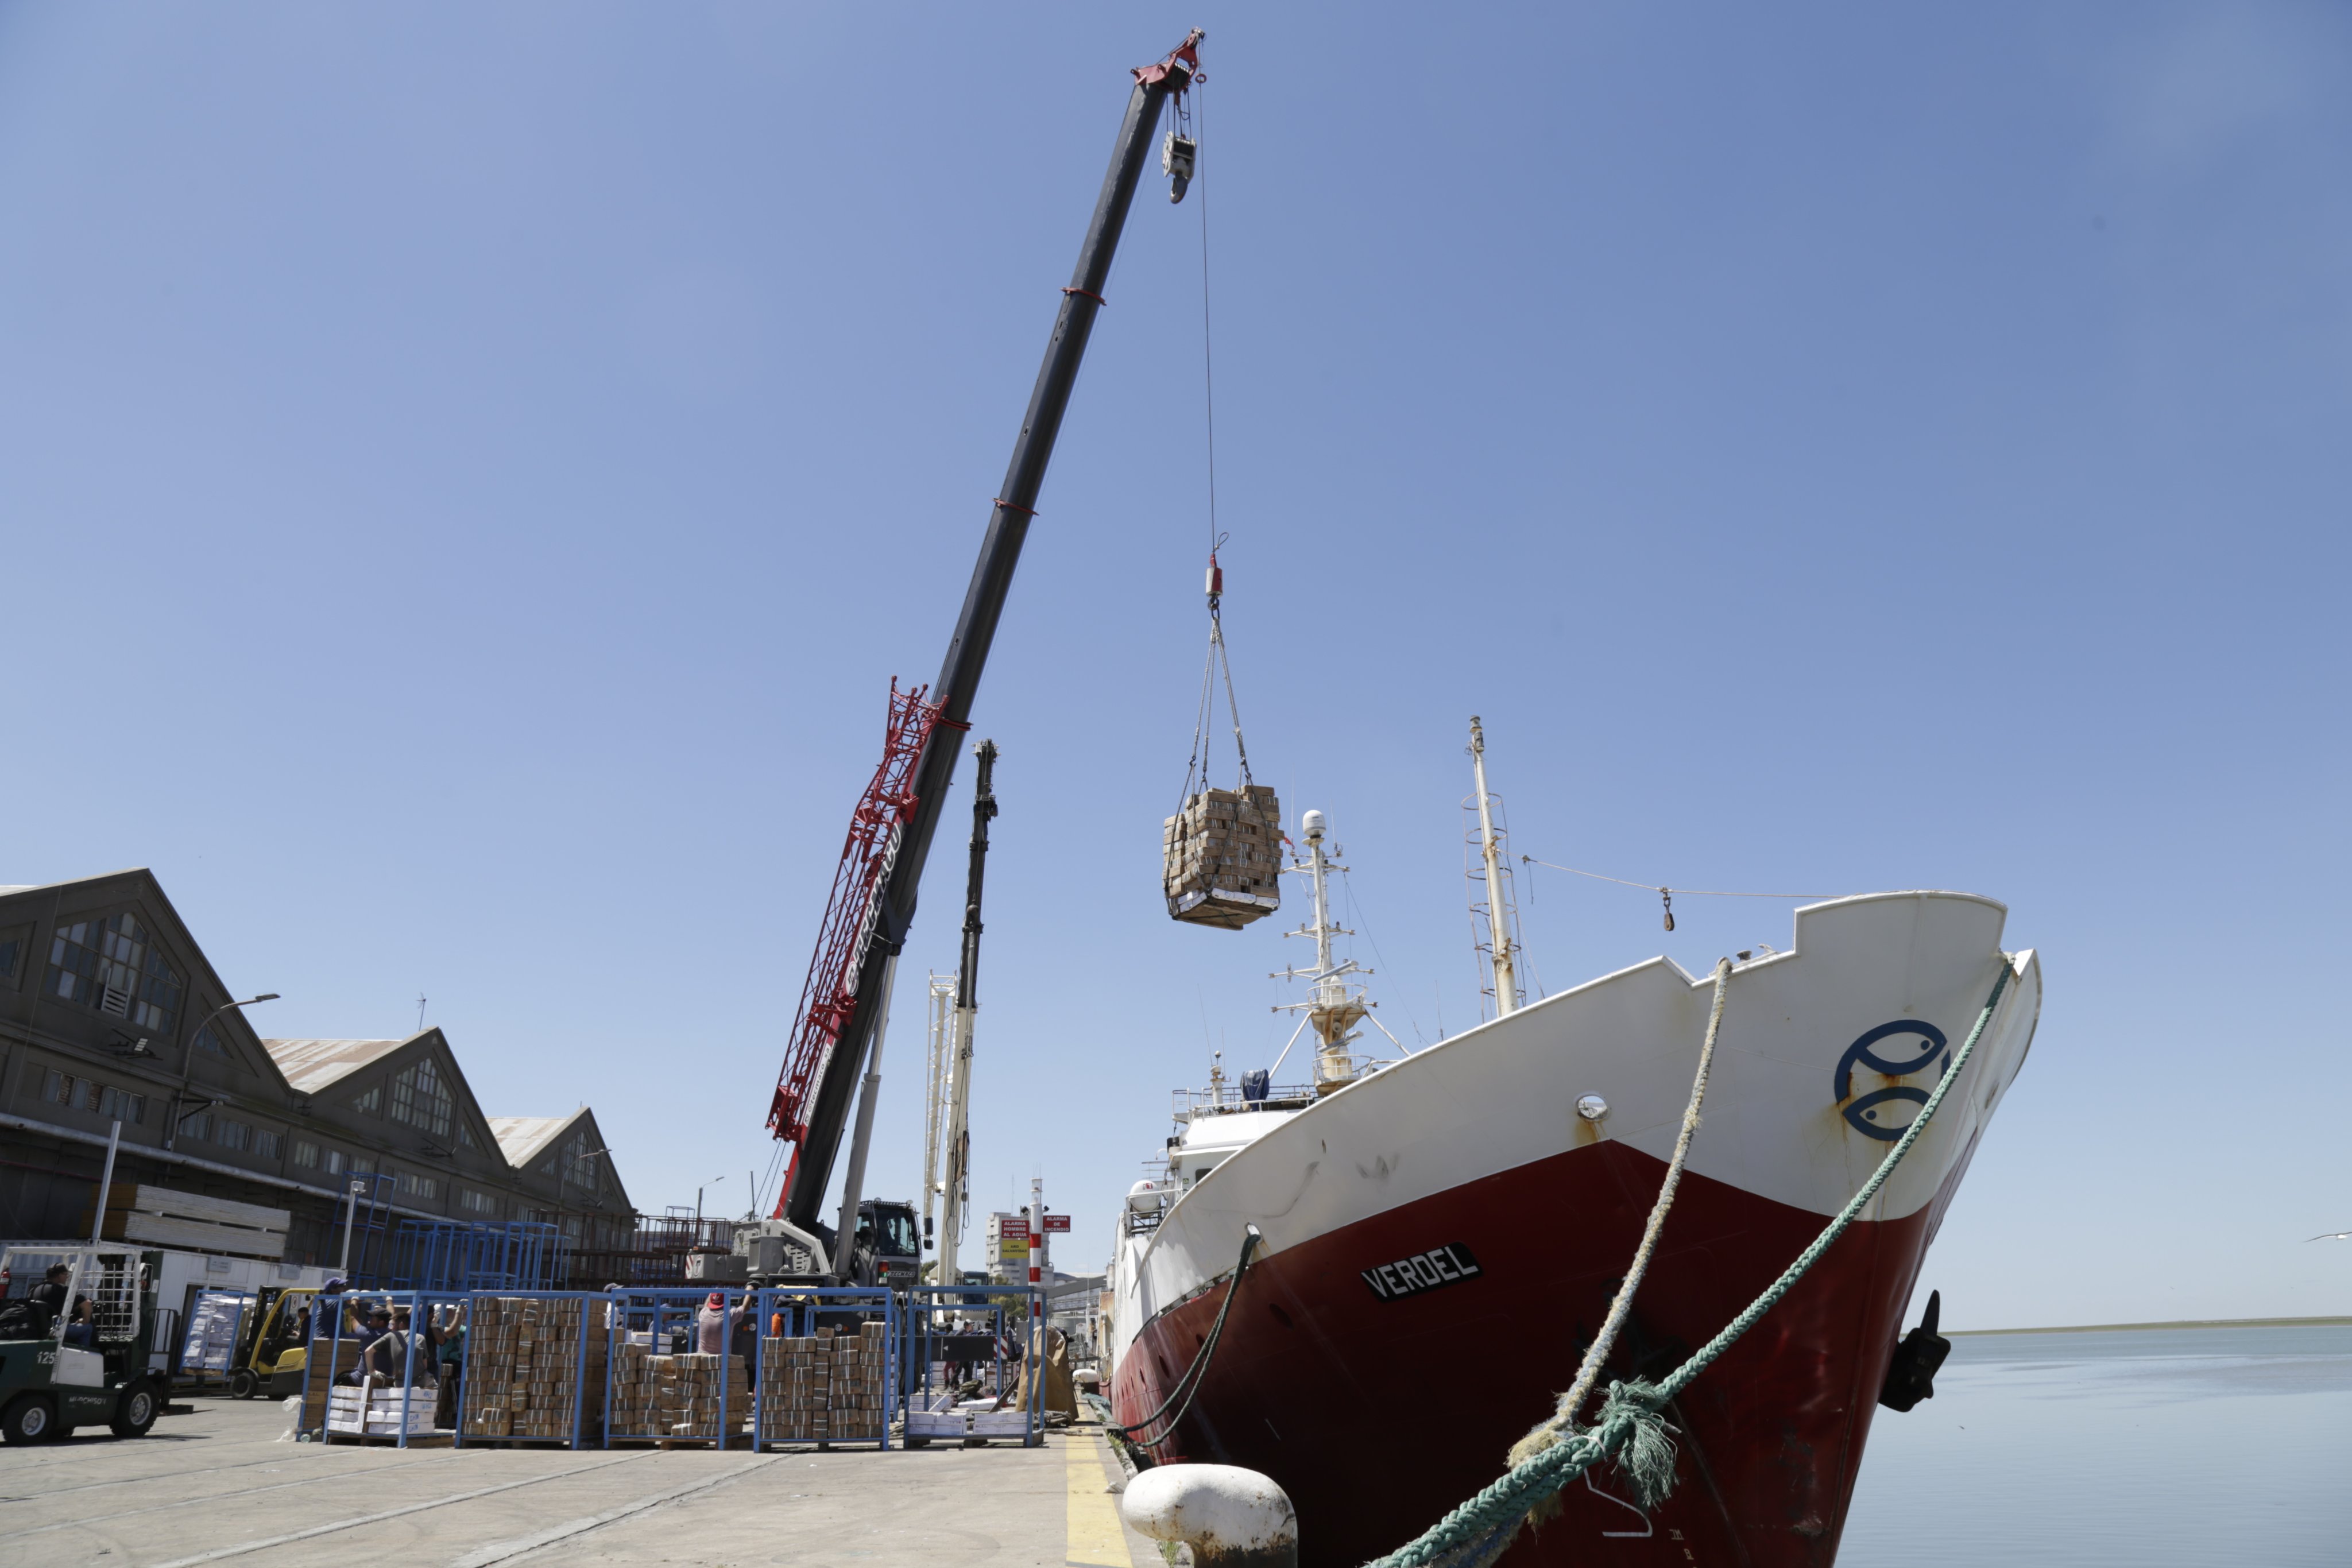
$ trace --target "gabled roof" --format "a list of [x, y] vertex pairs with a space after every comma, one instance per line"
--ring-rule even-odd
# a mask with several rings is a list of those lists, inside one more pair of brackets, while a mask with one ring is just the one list
[[407, 1045], [410, 1040], [265, 1039], [262, 1042], [290, 1086], [299, 1092], [316, 1094], [349, 1074]]
[[584, 1108], [561, 1117], [490, 1117], [489, 1125], [509, 1162], [519, 1170], [526, 1168], [532, 1160], [546, 1151], [564, 1131], [590, 1113]]

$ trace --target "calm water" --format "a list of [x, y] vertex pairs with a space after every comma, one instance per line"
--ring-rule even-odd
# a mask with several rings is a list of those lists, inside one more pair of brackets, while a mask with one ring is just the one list
[[1958, 1337], [1931, 1399], [1906, 1415], [1878, 1410], [1839, 1559], [1840, 1568], [2169, 1568], [2173, 1565], [2352, 1566], [2352, 1325]]

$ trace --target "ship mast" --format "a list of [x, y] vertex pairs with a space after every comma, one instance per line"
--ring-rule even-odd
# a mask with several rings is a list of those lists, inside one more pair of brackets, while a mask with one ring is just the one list
[[1351, 959], [1334, 962], [1332, 936], [1353, 934], [1335, 925], [1330, 917], [1327, 874], [1333, 867], [1326, 853], [1326, 821], [1319, 810], [1304, 812], [1301, 828], [1307, 845], [1305, 856], [1286, 871], [1305, 873], [1311, 879], [1313, 922], [1286, 936], [1312, 936], [1316, 944], [1316, 962], [1313, 970], [1288, 969], [1272, 977], [1310, 979], [1314, 988], [1311, 1001], [1284, 1005], [1275, 1010], [1304, 1011], [1318, 1038], [1313, 1086], [1319, 1096], [1343, 1087], [1357, 1077], [1357, 1065], [1348, 1047], [1360, 1037], [1353, 1027], [1370, 1016], [1361, 984], [1347, 979], [1351, 974], [1370, 974]]
[[1497, 1017], [1515, 1011], [1521, 1001], [1515, 974], [1515, 949], [1505, 904], [1507, 893], [1502, 847], [1494, 824], [1492, 803], [1485, 774], [1483, 729], [1478, 716], [1473, 716], [1470, 722], [1479, 847], [1485, 872], [1486, 921], [1494, 993]]

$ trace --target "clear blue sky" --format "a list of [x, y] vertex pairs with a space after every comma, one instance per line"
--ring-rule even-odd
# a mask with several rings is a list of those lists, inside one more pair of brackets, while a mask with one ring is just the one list
[[[1122, 106], [1127, 76], [1202, 22], [1228, 626], [1259, 775], [1335, 821], [1385, 1018], [1410, 1040], [1475, 1016], [1459, 837], [1467, 716], [1483, 714], [1520, 851], [1649, 883], [1834, 891], [1936, 885], [1997, 895], [2047, 964], [2048, 1003], [2034, 1057], [1980, 1153], [1928, 1271], [1960, 1325], [2352, 1311], [2352, 1245], [2301, 1241], [2352, 1224], [2345, 1018], [2347, 497], [2352, 483], [2352, 20], [2333, 5], [1983, 5], [1938, 14], [1626, 4], [1436, 10], [546, 5], [0, 6], [0, 597], [8, 661], [0, 883], [152, 865], [231, 984], [285, 993], [259, 1021], [281, 1035], [401, 1033], [422, 989], [492, 1114], [597, 1108], [636, 1201], [739, 1207], [848, 809], [877, 753], [887, 678], [931, 676]], [[1040, 1171], [1079, 1229], [1058, 1264], [1099, 1266], [1114, 1206], [1216, 1040], [1244, 1068], [1280, 1046], [1276, 922], [1234, 936], [1173, 927], [1158, 904], [1159, 824], [1181, 786], [1203, 632], [1200, 209], [1139, 199], [976, 717], [1003, 748], [974, 1135], [987, 1207]], [[1790, 928], [1782, 905], [1690, 900], [1668, 938], [1647, 895], [1549, 874], [1522, 891], [1535, 968], [1551, 989], [1665, 949], [1689, 967]], [[922, 970], [952, 967], [966, 767], [903, 976], [872, 1187], [917, 1188]]]

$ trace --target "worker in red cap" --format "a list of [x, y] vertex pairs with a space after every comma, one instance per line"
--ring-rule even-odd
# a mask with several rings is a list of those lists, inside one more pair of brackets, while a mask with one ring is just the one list
[[730, 1333], [751, 1319], [754, 1310], [748, 1291], [744, 1303], [730, 1312], [727, 1308], [725, 1292], [713, 1290], [697, 1315], [697, 1349], [699, 1354], [718, 1355], [728, 1354]]

